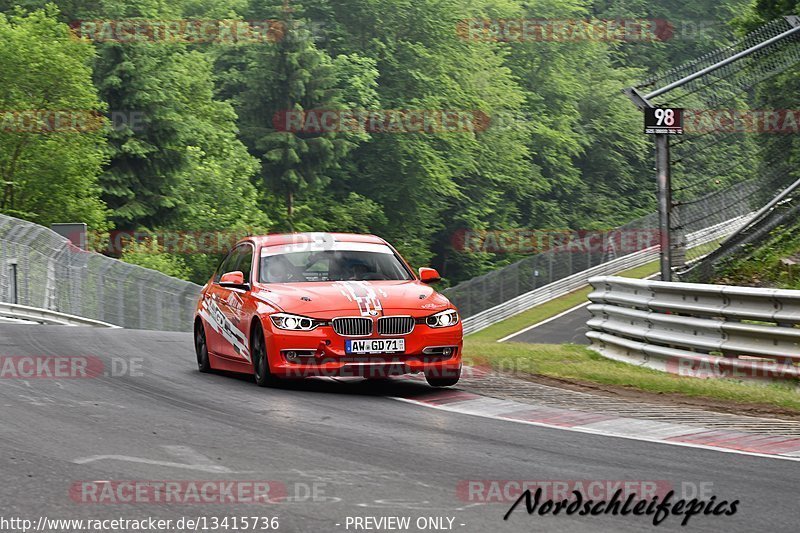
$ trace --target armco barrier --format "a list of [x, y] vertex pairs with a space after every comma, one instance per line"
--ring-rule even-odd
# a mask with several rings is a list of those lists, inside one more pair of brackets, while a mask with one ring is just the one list
[[44, 324], [55, 325], [100, 327], [115, 328], [120, 327], [115, 325], [99, 321], [49, 310], [22, 305], [15, 304], [11, 304], [0, 302], [0, 317], [9, 318]]
[[[568, 294], [587, 285], [590, 278], [600, 275], [610, 275], [647, 264], [659, 258], [659, 247], [654, 247], [632, 253], [579, 272], [533, 290], [463, 319], [464, 334], [477, 332], [495, 323], [525, 311], [552, 299]], [[687, 235], [687, 247], [691, 248], [712, 242], [728, 235], [746, 224], [751, 215], [744, 215]]]
[[640, 280], [617, 277], [597, 277], [589, 280], [594, 290], [589, 296], [591, 303], [588, 308], [592, 316], [588, 322], [591, 347], [606, 357], [667, 372], [698, 377], [736, 377], [766, 379], [794, 379], [800, 377], [800, 301], [800, 291]]

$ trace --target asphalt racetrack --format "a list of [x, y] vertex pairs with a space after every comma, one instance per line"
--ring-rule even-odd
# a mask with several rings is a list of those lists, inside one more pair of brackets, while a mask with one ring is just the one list
[[[276, 389], [260, 389], [246, 376], [197, 373], [190, 334], [32, 325], [0, 324], [0, 356], [88, 356], [102, 362], [103, 372], [97, 377], [64, 379], [8, 377], [0, 380], [0, 489], [4, 518], [53, 519], [161, 518], [278, 517], [278, 531], [450, 531], [475, 532], [578, 531], [797, 531], [799, 462], [795, 462], [571, 432], [442, 411], [399, 401], [393, 397], [432, 394], [423, 381], [408, 379], [371, 382], [360, 380], [304, 380]], [[651, 481], [681, 492], [702, 490], [720, 500], [740, 500], [735, 516], [694, 516], [684, 528], [679, 517], [669, 516], [655, 529], [650, 516], [528, 516], [522, 504], [506, 521], [502, 518], [513, 502], [483, 502], [487, 492], [467, 490], [463, 487], [488, 487], [491, 479], [508, 486], [508, 480], [616, 481]], [[254, 503], [149, 501], [145, 495], [131, 502], [109, 499], [125, 481], [130, 485], [165, 482], [182, 482], [181, 488], [202, 481], [251, 483], [268, 482], [271, 498]], [[398, 529], [378, 517], [410, 517], [410, 529]], [[115, 489], [103, 492], [102, 484]]]

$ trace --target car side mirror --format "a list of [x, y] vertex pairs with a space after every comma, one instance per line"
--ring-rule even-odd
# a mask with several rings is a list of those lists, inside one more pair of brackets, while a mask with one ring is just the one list
[[426, 283], [434, 283], [440, 281], [441, 277], [436, 269], [432, 268], [425, 267], [421, 267], [419, 270], [419, 277], [421, 282]]
[[249, 289], [249, 284], [245, 282], [243, 272], [239, 271], [232, 271], [230, 272], [224, 273], [221, 277], [219, 282], [220, 286], [228, 288]]

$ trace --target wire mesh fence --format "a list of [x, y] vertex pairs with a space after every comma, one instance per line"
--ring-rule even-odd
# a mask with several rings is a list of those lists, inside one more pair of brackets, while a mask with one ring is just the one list
[[[597, 266], [650, 248], [658, 239], [658, 214], [652, 213], [613, 230], [599, 233], [594, 240], [594, 245], [587, 248], [584, 243], [573, 241], [527, 257], [508, 266], [462, 283], [443, 291], [458, 308], [463, 318], [468, 318], [488, 309], [494, 308], [516, 297]], [[723, 201], [729, 207], [723, 212], [710, 214], [708, 202], [696, 202], [684, 213], [692, 222], [685, 225], [686, 236], [690, 234], [695, 242], [704, 243], [724, 233], [727, 226], [731, 232], [742, 226], [742, 218], [753, 212], [753, 193], [760, 185], [752, 180], [727, 187], [716, 195], [716, 201]], [[651, 237], [647, 239], [625, 239], [629, 244], [621, 250], [617, 245], [620, 241], [620, 235], [636, 235], [643, 232]]]
[[[673, 194], [672, 221], [670, 232], [673, 245], [673, 267], [683, 267], [685, 238], [689, 233], [702, 242], [703, 232], [718, 231], [719, 225], [756, 211], [800, 176], [796, 162], [786, 155], [793, 148], [797, 150], [799, 129], [793, 120], [799, 118], [798, 94], [787, 94], [783, 101], [784, 109], [774, 110], [756, 109], [760, 102], [756, 90], [760, 84], [800, 62], [800, 31], [777, 40], [757, 51], [652, 99], [654, 105], [685, 108], [689, 123], [685, 123], [685, 134], [671, 144], [671, 159]], [[462, 283], [444, 291], [459, 308], [465, 318], [497, 306], [505, 301], [618, 257], [618, 251], [606, 246], [585, 255], [577, 254], [568, 245], [527, 257], [506, 267]], [[800, 19], [788, 17], [770, 22], [736, 42], [687, 63], [655, 75], [635, 87], [645, 93], [666, 86], [788, 32], [800, 24]], [[651, 214], [608, 233], [609, 239], [616, 232], [641, 228], [658, 228], [657, 214]]]
[[[673, 217], [671, 234], [680, 235], [693, 230], [697, 224], [704, 224], [708, 217], [728, 218], [728, 213], [746, 204], [748, 210], [755, 210], [766, 204], [800, 177], [796, 161], [791, 156], [799, 147], [800, 94], [789, 85], [779, 91], [779, 99], [771, 89], [772, 78], [787, 71], [795, 72], [800, 62], [800, 18], [787, 17], [774, 20], [752, 32], [737, 42], [693, 61], [652, 77], [636, 87], [643, 92], [665, 87], [713, 65], [728, 61], [725, 65], [650, 99], [653, 105], [686, 108], [690, 122], [685, 124], [685, 134], [672, 144], [670, 157], [673, 185]], [[716, 268], [707, 266], [693, 271], [692, 280], [708, 282]], [[728, 194], [727, 188], [732, 184], [739, 185], [740, 196]], [[729, 254], [716, 252], [707, 261], [714, 261]], [[747, 55], [740, 54], [760, 44], [760, 49]]]
[[[730, 98], [733, 93], [745, 93], [758, 84], [785, 70], [800, 61], [800, 33], [796, 33], [790, 37], [773, 41], [754, 53], [731, 62], [706, 75], [698, 77], [684, 85], [678, 90], [669, 93], [670, 100], [675, 101], [677, 93], [683, 99], [694, 93], [701, 93], [706, 102], [712, 104], [721, 104]], [[767, 43], [796, 27], [800, 22], [799, 17], [786, 17], [776, 19], [751, 32], [741, 39], [729, 45], [705, 54], [698, 58], [650, 76], [635, 88], [645, 91], [667, 86], [692, 74], [700, 72], [707, 68], [733, 58], [738, 54], [763, 43]]]
[[191, 331], [193, 312], [201, 288], [196, 284], [170, 277], [155, 271], [126, 263], [100, 254], [81, 250], [59, 235], [47, 228], [36, 224], [0, 214], [0, 301], [23, 304], [98, 320], [129, 328], [174, 331]]

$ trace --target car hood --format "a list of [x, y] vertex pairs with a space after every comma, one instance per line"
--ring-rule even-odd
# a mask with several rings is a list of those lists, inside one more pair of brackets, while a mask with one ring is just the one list
[[416, 280], [406, 281], [348, 281], [269, 284], [262, 285], [253, 292], [255, 296], [287, 312], [322, 318], [328, 318], [333, 315], [364, 316], [379, 316], [401, 312], [415, 316], [423, 316], [450, 306], [449, 300], [426, 285]]

